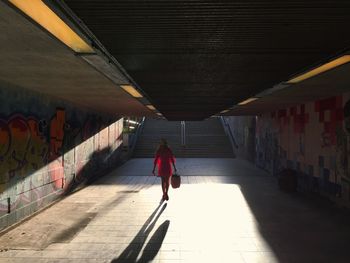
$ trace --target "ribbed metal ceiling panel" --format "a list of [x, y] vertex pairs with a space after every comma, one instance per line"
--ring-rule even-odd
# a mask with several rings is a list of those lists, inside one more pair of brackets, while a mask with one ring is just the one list
[[177, 1], [171, 0], [145, 1], [79, 0], [66, 0], [66, 3], [88, 27], [108, 50], [122, 65], [138, 84], [149, 96], [155, 105], [167, 118], [181, 120], [206, 118], [282, 81], [286, 80], [292, 75], [348, 47], [350, 40], [350, 36], [347, 32], [350, 27], [350, 1], [293, 1], [289, 0], [279, 1], [214, 1], [188, 0]]

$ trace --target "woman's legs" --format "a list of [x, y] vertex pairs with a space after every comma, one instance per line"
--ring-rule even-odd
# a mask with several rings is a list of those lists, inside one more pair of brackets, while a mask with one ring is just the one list
[[166, 200], [169, 200], [168, 194], [169, 186], [169, 181], [170, 177], [166, 177], [165, 180], [165, 184], [166, 196]]
[[162, 178], [162, 184], [163, 198], [167, 200], [169, 199], [168, 195], [169, 185], [170, 185], [169, 181], [170, 177], [164, 177], [166, 176], [160, 178]]
[[162, 177], [161, 178], [162, 181], [161, 184], [163, 195], [163, 199], [165, 199], [167, 191], [166, 184], [166, 178]]

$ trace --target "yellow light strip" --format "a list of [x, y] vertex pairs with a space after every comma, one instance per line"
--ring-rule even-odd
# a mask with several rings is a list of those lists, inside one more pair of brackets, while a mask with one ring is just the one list
[[131, 85], [120, 85], [120, 87], [130, 94], [132, 96], [136, 98], [139, 98], [144, 97]]
[[151, 110], [156, 110], [156, 108], [152, 105], [147, 105], [145, 106]]
[[334, 68], [336, 67], [344, 64], [350, 62], [350, 55], [345, 55], [341, 57], [340, 57], [329, 62], [320, 66], [301, 75], [291, 79], [286, 83], [290, 84], [294, 84], [300, 82], [304, 80], [312, 77]]
[[245, 105], [254, 101], [258, 99], [258, 98], [253, 97], [251, 98], [250, 98], [239, 103], [237, 104], [240, 105]]
[[79, 36], [61, 19], [46, 5], [40, 0], [9, 0], [10, 4], [11, 3], [43, 27], [66, 45], [72, 49], [76, 52], [81, 53], [94, 53], [94, 50]]
[[220, 112], [221, 113], [225, 113], [230, 111], [227, 109]]

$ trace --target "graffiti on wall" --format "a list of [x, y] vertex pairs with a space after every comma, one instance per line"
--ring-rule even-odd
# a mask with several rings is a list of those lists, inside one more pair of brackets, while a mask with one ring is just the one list
[[[70, 191], [71, 184], [79, 175], [80, 183], [84, 182], [96, 173], [96, 168], [102, 173], [118, 160], [120, 152], [121, 136], [123, 120], [115, 121], [115, 117], [93, 113], [73, 106], [63, 101], [55, 100], [42, 94], [30, 92], [26, 90], [8, 89], [1, 87], [0, 92], [6, 99], [1, 103], [0, 126], [0, 228], [9, 224], [8, 215], [15, 213], [15, 220], [19, 220], [24, 217], [29, 215], [44, 205], [49, 203], [59, 196]], [[101, 130], [105, 132], [100, 134]]]
[[261, 167], [271, 172], [271, 173], [275, 173], [279, 166], [278, 159], [279, 161], [278, 154], [279, 154], [277, 134], [277, 128], [273, 125], [272, 121], [267, 119], [263, 122], [261, 120], [257, 122], [257, 128], [256, 153], [256, 163]]
[[[9, 117], [0, 119], [0, 191], [4, 191], [5, 184], [15, 177], [22, 178], [36, 171], [42, 167], [47, 166], [52, 181], [55, 182], [57, 187], [62, 187], [63, 169], [63, 160], [62, 156], [64, 152], [69, 150], [81, 142], [86, 140], [95, 134], [103, 125], [101, 120], [93, 116], [89, 118], [82, 124], [75, 120], [67, 121], [66, 116], [66, 111], [62, 108], [57, 108], [55, 114], [49, 119], [40, 119], [33, 116], [26, 117], [22, 114], [13, 114]], [[85, 153], [91, 153], [92, 150], [87, 151], [82, 148], [87, 146], [82, 146], [80, 157]], [[108, 146], [108, 137], [106, 143]]]
[[281, 169], [287, 167], [297, 170], [299, 174], [309, 177], [306, 181], [316, 181], [322, 191], [328, 192], [334, 194], [339, 193], [339, 186], [342, 179], [347, 177], [350, 182], [350, 169], [348, 163], [350, 144], [350, 102], [343, 104], [350, 95], [344, 94], [341, 96], [336, 96], [307, 103], [280, 110], [257, 117], [257, 165], [258, 165], [274, 174], [276, 165], [272, 160], [277, 160], [277, 166]]
[[346, 178], [350, 181], [350, 167], [349, 163], [348, 156], [350, 156], [350, 101], [347, 101], [344, 106], [343, 115], [344, 113], [344, 124], [342, 128], [338, 128], [336, 132], [337, 141], [336, 150], [337, 154], [336, 160], [337, 164], [336, 169], [337, 167], [337, 174], [340, 179], [342, 178]]
[[41, 121], [31, 117], [26, 118], [22, 115], [18, 114], [14, 114], [7, 119], [9, 120], [0, 120], [0, 183], [3, 184], [7, 182], [17, 174], [20, 175], [24, 175], [36, 170], [46, 164], [49, 150], [49, 145], [47, 144], [47, 140], [43, 134], [43, 130], [45, 127]]
[[26, 117], [20, 114], [14, 114], [9, 117], [7, 121], [3, 119], [0, 122], [0, 184], [3, 185], [16, 176], [23, 177], [32, 173], [44, 166], [50, 163], [49, 169], [53, 181], [63, 177], [62, 163], [59, 159], [62, 154], [63, 141], [65, 129], [65, 111], [62, 109], [57, 109], [55, 114], [49, 121], [42, 119], [38, 119], [32, 116]]

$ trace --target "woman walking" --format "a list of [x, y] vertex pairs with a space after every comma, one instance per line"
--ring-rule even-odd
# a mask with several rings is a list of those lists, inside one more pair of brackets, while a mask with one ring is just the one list
[[161, 183], [163, 195], [162, 197], [162, 201], [167, 200], [169, 200], [168, 192], [170, 181], [170, 180], [172, 173], [172, 166], [173, 166], [175, 173], [177, 170], [175, 166], [175, 160], [174, 156], [165, 139], [161, 139], [161, 141], [156, 153], [154, 161], [153, 173], [155, 176], [155, 169], [157, 165], [158, 167], [158, 176], [161, 177], [162, 183]]

